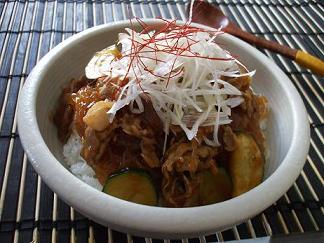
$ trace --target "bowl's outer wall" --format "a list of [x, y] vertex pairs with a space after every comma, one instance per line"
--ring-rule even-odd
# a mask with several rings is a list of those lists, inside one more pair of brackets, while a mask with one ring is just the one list
[[[253, 85], [255, 91], [268, 97], [270, 110], [267, 133], [268, 144], [270, 151], [270, 156], [267, 162], [265, 175], [267, 179], [259, 186], [241, 196], [219, 204], [201, 207], [178, 209], [157, 208], [134, 204], [114, 198], [98, 192], [75, 177], [67, 170], [57, 162], [57, 160], [64, 164], [62, 157], [62, 146], [58, 141], [55, 127], [49, 120], [50, 114], [54, 109], [62, 88], [72, 78], [78, 78], [83, 74], [85, 66], [94, 53], [115, 42], [118, 33], [129, 24], [128, 21], [109, 26], [100, 26], [74, 36], [51, 51], [37, 66], [28, 79], [20, 98], [18, 112], [18, 123], [23, 145], [34, 168], [41, 175], [43, 180], [64, 200], [86, 215], [99, 222], [118, 230], [125, 231], [138, 235], [175, 238], [186, 237], [213, 232], [243, 221], [257, 214], [278, 199], [289, 187], [297, 177], [305, 160], [309, 143], [309, 130], [306, 111], [297, 92], [282, 71], [255, 49], [235, 38], [227, 35], [220, 36], [220, 42], [225, 42], [227, 48], [243, 62], [250, 70], [257, 69]], [[298, 131], [307, 141], [298, 141]], [[36, 130], [27, 132], [28, 128]], [[289, 151], [293, 148], [299, 151]]]

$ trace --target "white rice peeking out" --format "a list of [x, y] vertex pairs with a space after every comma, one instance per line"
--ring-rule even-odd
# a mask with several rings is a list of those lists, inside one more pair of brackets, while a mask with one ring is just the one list
[[75, 133], [72, 133], [72, 134], [63, 148], [63, 155], [66, 162], [71, 172], [80, 179], [89, 185], [101, 191], [103, 187], [99, 182], [95, 175], [94, 171], [86, 162], [81, 156], [80, 154], [82, 146], [81, 140], [79, 136]]

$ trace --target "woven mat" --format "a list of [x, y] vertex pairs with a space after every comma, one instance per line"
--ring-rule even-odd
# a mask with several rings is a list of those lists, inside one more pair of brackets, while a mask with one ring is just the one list
[[[188, 1], [159, 1], [155, 0], [111, 1], [10, 1], [0, 1], [0, 157], [0, 242], [76, 242], [145, 242], [163, 242], [163, 240], [144, 239], [116, 232], [92, 222], [64, 203], [44, 184], [28, 162], [21, 145], [16, 125], [16, 107], [18, 94], [26, 78], [39, 59], [60, 42], [74, 34], [95, 25], [126, 19], [131, 10], [133, 16], [142, 17], [156, 17], [185, 19], [185, 7]], [[324, 149], [323, 144], [324, 122], [324, 79], [316, 76], [287, 59], [271, 52], [261, 50], [275, 62], [286, 73], [302, 96], [309, 114], [311, 126], [311, 145], [305, 166], [299, 177], [287, 193], [273, 205], [262, 213], [242, 224], [225, 231], [193, 239], [187, 239], [172, 242], [212, 242], [254, 238], [269, 235], [291, 234], [300, 232], [304, 234], [315, 231], [324, 231], [323, 202]], [[320, 1], [272, 1], [268, 0], [232, 1], [213, 1], [219, 5], [223, 12], [244, 29], [259, 36], [306, 51], [324, 60], [324, 8]]]

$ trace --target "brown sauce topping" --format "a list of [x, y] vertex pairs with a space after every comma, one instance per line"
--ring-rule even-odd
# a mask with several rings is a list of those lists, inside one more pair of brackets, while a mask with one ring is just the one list
[[197, 195], [199, 191], [199, 174], [207, 170], [215, 175], [220, 167], [226, 167], [231, 152], [235, 150], [237, 145], [235, 132], [244, 132], [252, 135], [262, 152], [264, 152], [264, 138], [259, 124], [267, 115], [267, 101], [265, 97], [254, 94], [250, 88], [250, 78], [244, 77], [227, 80], [233, 85], [242, 91], [244, 99], [243, 103], [232, 110], [231, 118], [233, 123], [219, 127], [219, 139], [222, 145], [216, 148], [206, 145], [203, 138], [212, 136], [213, 127], [201, 127], [195, 139], [188, 141], [183, 131], [178, 126], [171, 126], [165, 154], [163, 154], [164, 138], [163, 125], [149, 101], [143, 100], [145, 111], [140, 114], [134, 114], [126, 107], [118, 112], [113, 122], [103, 131], [96, 131], [84, 123], [83, 118], [87, 112], [96, 102], [104, 100], [113, 101], [118, 91], [115, 84], [120, 84], [121, 80], [116, 79], [100, 78], [96, 80], [88, 80], [84, 78], [73, 80], [62, 92], [54, 118], [54, 122], [58, 129], [58, 137], [65, 144], [73, 129], [78, 133], [82, 140], [83, 146], [81, 155], [94, 170], [100, 183], [104, 184], [108, 176], [124, 168], [141, 168], [147, 170], [155, 180], [160, 192], [163, 205], [177, 207], [200, 205]]

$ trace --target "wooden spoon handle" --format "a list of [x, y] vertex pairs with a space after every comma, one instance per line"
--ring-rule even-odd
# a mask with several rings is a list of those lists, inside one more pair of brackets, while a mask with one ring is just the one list
[[267, 40], [263, 38], [258, 37], [248, 32], [243, 31], [239, 27], [232, 23], [231, 23], [223, 30], [226, 32], [236, 36], [258, 47], [264, 48], [280, 54], [295, 61], [302, 66], [308, 68], [318, 75], [324, 76], [324, 62], [316, 57], [312, 56], [312, 55], [307, 53], [300, 50], [293, 49], [287, 46], [280, 44], [276, 42]]

